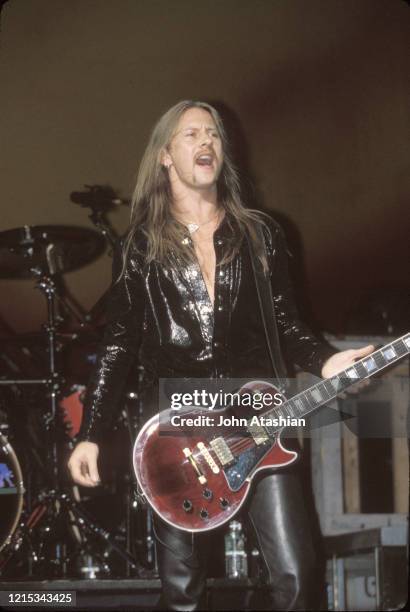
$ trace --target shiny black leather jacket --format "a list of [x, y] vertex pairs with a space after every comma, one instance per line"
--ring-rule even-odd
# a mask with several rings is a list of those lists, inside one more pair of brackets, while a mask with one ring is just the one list
[[[215, 299], [213, 307], [198, 263], [184, 264], [176, 259], [168, 265], [146, 264], [140, 252], [142, 241], [131, 251], [124, 273], [118, 282], [113, 283], [107, 315], [108, 319], [93, 375], [87, 390], [83, 421], [78, 440], [99, 441], [105, 424], [109, 423], [119, 403], [130, 368], [137, 360], [143, 367], [142, 393], [155, 385], [158, 378], [257, 377], [272, 377], [273, 373], [267, 348], [247, 242], [243, 240], [240, 250], [231, 262], [219, 266], [226, 240], [235, 240], [235, 226], [227, 214], [213, 236], [216, 258]], [[287, 362], [296, 364], [304, 370], [320, 375], [322, 365], [336, 350], [319, 341], [299, 319], [292, 292], [288, 271], [288, 255], [283, 235], [279, 226], [273, 221], [264, 229], [276, 316], [282, 352]], [[113, 279], [118, 278], [122, 265], [120, 249], [114, 256]]]

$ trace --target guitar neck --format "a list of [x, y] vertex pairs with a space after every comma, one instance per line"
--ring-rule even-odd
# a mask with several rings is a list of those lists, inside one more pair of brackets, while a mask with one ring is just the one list
[[332, 400], [340, 393], [359, 381], [372, 377], [385, 368], [398, 361], [410, 353], [410, 332], [391, 343], [386, 345], [350, 366], [333, 377], [322, 380], [311, 387], [301, 392], [274, 409], [264, 414], [276, 417], [291, 418], [301, 418]]

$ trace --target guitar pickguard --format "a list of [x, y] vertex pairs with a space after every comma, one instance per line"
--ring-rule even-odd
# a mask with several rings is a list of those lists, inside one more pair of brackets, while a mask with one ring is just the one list
[[275, 440], [270, 440], [260, 445], [252, 447], [240, 454], [231, 465], [223, 470], [229, 487], [231, 491], [238, 491], [244, 483], [246, 479], [253, 470], [265, 455], [275, 444]]

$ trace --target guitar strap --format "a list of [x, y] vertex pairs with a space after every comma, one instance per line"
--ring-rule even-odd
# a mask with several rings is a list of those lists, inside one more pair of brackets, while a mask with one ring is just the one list
[[[269, 276], [269, 271], [265, 271], [262, 263], [256, 252], [254, 244], [249, 234], [247, 232], [247, 238], [252, 266], [258, 298], [260, 310], [266, 338], [269, 354], [272, 364], [274, 374], [276, 378], [281, 380], [281, 386], [286, 388], [287, 371], [281, 351], [275, 313], [271, 284]], [[257, 235], [258, 243], [261, 247], [267, 262], [268, 260], [268, 255], [265, 238], [263, 232], [262, 227], [259, 223], [255, 223], [254, 227]]]

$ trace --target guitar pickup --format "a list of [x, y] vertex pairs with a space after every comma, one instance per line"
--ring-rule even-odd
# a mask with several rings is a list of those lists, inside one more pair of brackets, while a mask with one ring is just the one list
[[264, 443], [269, 440], [269, 437], [264, 427], [260, 425], [248, 425], [247, 430], [248, 428], [248, 431], [251, 435], [254, 440], [254, 441], [257, 446]]
[[234, 457], [229, 447], [224, 438], [220, 437], [214, 439], [210, 441], [210, 445], [215, 453], [220, 462], [223, 467], [225, 467], [234, 461]]
[[183, 452], [185, 456], [189, 461], [194, 470], [197, 475], [199, 483], [202, 485], [207, 483], [206, 477], [205, 477], [194, 458], [191, 451], [188, 447], [187, 447], [183, 449]]
[[203, 442], [198, 442], [197, 445], [198, 448], [204, 457], [209, 466], [214, 474], [218, 474], [220, 472], [219, 468], [208, 450]]

